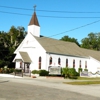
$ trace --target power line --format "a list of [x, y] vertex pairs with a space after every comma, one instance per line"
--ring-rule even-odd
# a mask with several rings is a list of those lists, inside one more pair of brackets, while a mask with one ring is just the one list
[[6, 13], [11, 14], [22, 15], [31, 16], [33, 15], [26, 14], [16, 13], [10, 12], [0, 11], [2, 13]]
[[67, 31], [56, 34], [55, 34], [51, 36], [48, 37], [52, 37], [62, 34], [72, 31], [85, 27], [96, 23], [99, 22], [100, 22], [100, 20], [99, 20], [92, 22], [78, 27], [68, 30]]
[[[67, 31], [56, 34], [55, 34], [51, 36], [48, 37], [52, 37], [62, 34], [72, 31], [79, 29], [83, 27], [85, 27], [95, 23], [100, 22], [100, 20], [96, 20], [98, 21], [95, 21], [91, 23], [84, 25], [81, 26], [76, 28], [71, 29]], [[47, 17], [60, 18], [100, 18], [100, 17], [66, 17], [52, 16], [47, 16], [37, 15], [40, 17]], [[26, 14], [16, 13], [10, 12], [0, 11], [0, 12], [5, 13], [13, 14], [22, 15], [31, 16], [33, 15]], [[12, 7], [8, 7], [10, 8], [21, 9], [27, 10], [31, 10], [33, 9], [28, 9], [20, 8]], [[1, 6], [0, 5], [0, 7], [1, 7]], [[4, 5], [4, 7], [5, 7], [5, 6]]]
[[[52, 37], [62, 34], [72, 31], [85, 27], [96, 23], [99, 22], [100, 22], [100, 20], [98, 20], [93, 22], [77, 27], [72, 29], [71, 29], [67, 31], [56, 34], [55, 34], [51, 36], [39, 38], [40, 39], [47, 39], [47, 40], [51, 38]], [[62, 45], [64, 43], [59, 43], [57, 44], [45, 45], [44, 46], [46, 47], [51, 46]], [[32, 32], [31, 34], [33, 35]], [[60, 40], [59, 39], [59, 41], [60, 41]]]
[[[55, 18], [78, 18], [76, 19], [81, 18], [83, 19], [84, 18], [86, 19], [87, 18], [100, 18], [100, 17], [66, 17], [56, 16], [49, 16], [37, 15], [38, 17], [42, 17]], [[19, 15], [31, 16], [33, 15], [28, 14], [16, 13], [12, 12], [0, 11], [2, 13], [14, 14]]]
[[51, 12], [56, 13], [54, 12], [59, 13], [100, 13], [100, 12], [87, 12], [83, 11], [85, 12], [72, 11], [57, 11], [45, 10], [36, 10], [38, 11], [47, 12]]
[[[90, 11], [86, 12], [88, 11], [82, 11], [84, 12], [80, 11], [81, 12], [75, 11], [59, 11], [47, 10], [37, 10], [35, 11], [48, 12], [52, 12], [56, 13], [54, 12], [59, 13], [100, 13], [100, 12], [94, 12], [92, 11], [88, 12]], [[24, 10], [29, 10], [33, 11], [33, 9], [24, 8], [14, 7], [8, 6], [4, 6], [0, 5], [0, 7], [7, 8], [15, 9]]]
[[33, 12], [33, 9], [21, 8], [15, 7], [5, 6], [1, 6], [0, 4], [0, 7], [7, 8], [15, 9], [24, 10], [32, 10]]
[[[42, 39], [50, 39], [52, 37], [62, 34], [72, 31], [85, 27], [96, 23], [99, 22], [100, 22], [100, 20], [99, 20], [92, 22], [78, 27], [68, 30], [67, 31], [56, 34], [46, 37], [39, 38]], [[49, 46], [62, 45], [62, 43], [58, 44], [45, 45], [45, 47]], [[33, 35], [32, 32], [31, 34]]]
[[100, 18], [100, 17], [67, 17], [55, 16], [49, 16], [37, 15], [39, 17], [43, 17], [56, 18], [77, 18], [75, 19], [82, 18], [82, 19], [85, 18]]
[[[98, 21], [95, 21], [91, 23], [80, 26], [72, 29], [68, 30], [67, 31], [56, 34], [53, 35], [48, 37], [48, 38], [56, 36], [62, 34], [72, 31], [79, 29], [83, 27], [85, 27], [95, 23], [100, 22], [100, 20], [96, 20]], [[42, 10], [36, 10], [39, 11], [49, 12], [53, 12], [66, 13], [100, 13], [100, 12], [79, 12], [65, 11], [56, 11]], [[58, 18], [100, 18], [100, 17], [66, 17], [54, 16], [50, 16], [36, 15], [39, 17], [45, 17]], [[2, 13], [6, 13], [11, 14], [22, 15], [31, 16], [33, 15], [26, 14], [16, 13], [10, 12], [0, 11]], [[20, 9], [25, 10], [32, 10], [33, 12], [33, 9], [20, 8], [12, 7], [7, 7], [3, 6], [6, 8]], [[56, 44], [46, 45], [44, 46], [49, 46], [62, 45], [61, 42], [60, 44]], [[6, 50], [0, 50], [3, 51], [8, 51]], [[0, 5], [0, 7], [1, 7], [1, 6]], [[44, 36], [44, 38], [45, 38], [45, 37]]]

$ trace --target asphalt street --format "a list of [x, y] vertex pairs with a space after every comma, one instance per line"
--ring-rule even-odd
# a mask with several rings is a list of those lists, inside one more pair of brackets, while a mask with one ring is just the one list
[[79, 99], [84, 100], [100, 100], [100, 85], [93, 85], [83, 86], [85, 85], [81, 86], [76, 86], [64, 84], [63, 82], [68, 81], [70, 80], [60, 79], [48, 79], [42, 78], [44, 79], [38, 79], [40, 78], [33, 79], [29, 77], [19, 78], [2, 77], [0, 77], [0, 100], [81, 100]]

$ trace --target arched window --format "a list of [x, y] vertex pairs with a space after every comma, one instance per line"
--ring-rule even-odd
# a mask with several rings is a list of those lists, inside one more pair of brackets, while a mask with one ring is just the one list
[[49, 61], [49, 65], [53, 64], [52, 63], [52, 57], [50, 57]]
[[73, 59], [73, 69], [75, 66], [75, 59]]
[[42, 60], [40, 56], [39, 58], [39, 69], [41, 69], [41, 60]]
[[58, 63], [60, 66], [61, 62], [61, 59], [59, 57], [58, 59]]
[[22, 68], [22, 62], [20, 62], [20, 68]]
[[66, 67], [68, 67], [68, 59], [66, 59]]
[[87, 68], [87, 61], [85, 61], [85, 68]]
[[81, 59], [79, 62], [79, 66], [81, 69]]

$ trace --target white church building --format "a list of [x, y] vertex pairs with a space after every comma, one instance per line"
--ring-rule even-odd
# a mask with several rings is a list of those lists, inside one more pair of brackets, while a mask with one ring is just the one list
[[23, 72], [28, 72], [34, 70], [39, 70], [44, 69], [48, 71], [50, 67], [57, 67], [61, 68], [68, 67], [72, 68], [73, 66], [78, 72], [78, 68], [81, 67], [83, 69], [87, 68], [89, 72], [93, 72], [94, 73], [100, 70], [100, 51], [96, 51], [87, 49], [81, 48], [79, 46], [72, 42], [67, 42], [59, 40], [46, 37], [40, 35], [40, 27], [36, 14], [36, 12], [35, 11], [32, 17], [28, 26], [28, 32], [26, 36], [19, 46], [18, 47], [14, 52], [14, 54], [16, 54], [15, 58], [14, 58], [13, 62], [15, 62], [15, 68], [21, 68], [25, 71]]

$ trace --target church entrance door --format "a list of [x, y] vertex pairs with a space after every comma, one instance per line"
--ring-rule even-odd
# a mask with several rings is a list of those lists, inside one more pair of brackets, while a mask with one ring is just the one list
[[24, 66], [24, 73], [29, 73], [30, 71], [30, 64], [29, 63], [25, 63]]

